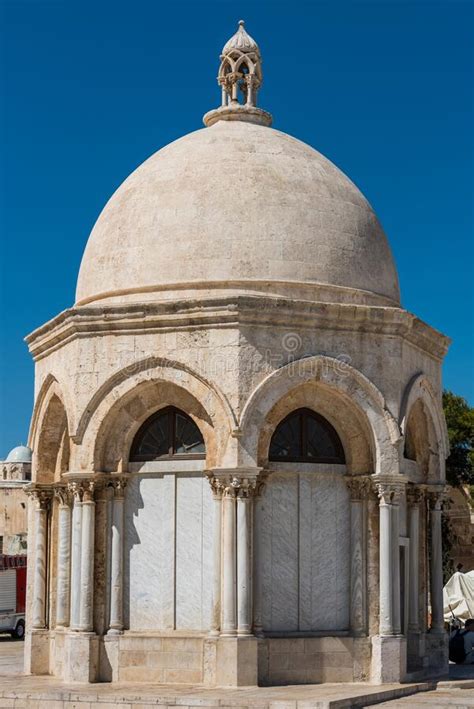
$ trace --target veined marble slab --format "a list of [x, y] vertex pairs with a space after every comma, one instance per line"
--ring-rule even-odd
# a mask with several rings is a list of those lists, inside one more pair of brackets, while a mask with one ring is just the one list
[[171, 473], [134, 475], [127, 486], [125, 507], [126, 523], [125, 556], [125, 614], [131, 630], [185, 629], [194, 630], [206, 629], [210, 626], [212, 567], [212, 495], [206, 479], [199, 473], [190, 472], [186, 475]]
[[262, 561], [257, 573], [261, 573], [263, 628], [268, 631], [305, 631], [344, 630], [349, 627], [350, 599], [350, 508], [349, 493], [342, 477], [335, 475], [320, 475], [306, 472], [291, 475], [275, 473], [269, 479], [258, 513], [259, 517], [257, 527], [261, 534]]

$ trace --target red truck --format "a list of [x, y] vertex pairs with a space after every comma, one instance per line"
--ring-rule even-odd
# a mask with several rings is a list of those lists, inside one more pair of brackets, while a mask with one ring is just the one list
[[0, 557], [0, 633], [10, 633], [13, 637], [24, 640], [25, 628], [26, 577], [27, 571], [27, 559], [26, 555], [16, 555], [14, 556], [1, 554]]

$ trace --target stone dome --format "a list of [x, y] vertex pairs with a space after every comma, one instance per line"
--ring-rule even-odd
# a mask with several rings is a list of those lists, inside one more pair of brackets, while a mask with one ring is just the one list
[[80, 268], [76, 297], [77, 305], [99, 301], [103, 303], [138, 302], [177, 297], [199, 297], [224, 291], [258, 292], [321, 301], [399, 305], [398, 276], [388, 242], [375, 215], [364, 196], [342, 172], [312, 147], [280, 131], [229, 117], [183, 137], [156, 152], [127, 178], [104, 207], [91, 233]]
[[5, 462], [16, 463], [31, 463], [32, 459], [32, 450], [26, 446], [21, 445], [13, 448], [9, 453]]

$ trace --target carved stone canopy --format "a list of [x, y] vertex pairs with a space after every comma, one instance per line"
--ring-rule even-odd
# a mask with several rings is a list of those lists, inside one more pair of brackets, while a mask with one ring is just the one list
[[268, 126], [272, 123], [271, 115], [257, 107], [257, 95], [263, 79], [261, 66], [262, 62], [259, 48], [256, 42], [245, 30], [244, 21], [240, 20], [237, 32], [232, 36], [224, 46], [220, 59], [221, 59], [217, 80], [222, 92], [222, 99], [220, 108], [207, 113], [203, 119], [206, 126], [212, 125], [219, 120], [240, 120]]

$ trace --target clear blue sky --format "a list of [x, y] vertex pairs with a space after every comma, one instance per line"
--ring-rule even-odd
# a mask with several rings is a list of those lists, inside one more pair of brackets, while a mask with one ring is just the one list
[[242, 17], [262, 49], [265, 75], [259, 104], [273, 113], [275, 127], [301, 138], [325, 154], [351, 177], [372, 203], [389, 237], [398, 266], [404, 306], [454, 339], [444, 367], [444, 385], [474, 402], [473, 351], [473, 89], [473, 3], [455, 1], [300, 2], [220, 1], [213, 2], [143, 1], [5, 0], [1, 2], [2, 145], [1, 224], [0, 460], [16, 443], [26, 442], [33, 397], [33, 365], [22, 337], [73, 303], [77, 273], [87, 237], [104, 203], [128, 174], [153, 152], [181, 135], [201, 127], [202, 114], [220, 102], [216, 79], [219, 51]]

